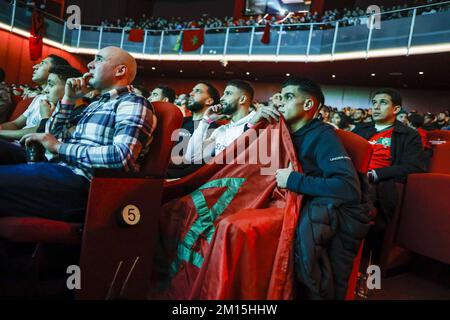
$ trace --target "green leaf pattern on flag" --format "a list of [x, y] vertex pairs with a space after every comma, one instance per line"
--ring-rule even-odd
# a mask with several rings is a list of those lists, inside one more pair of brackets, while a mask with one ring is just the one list
[[[194, 245], [202, 234], [204, 234], [209, 244], [215, 231], [214, 222], [225, 210], [232, 201], [245, 181], [245, 178], [224, 178], [216, 180], [209, 181], [191, 194], [192, 199], [198, 213], [198, 217], [186, 235], [182, 243], [178, 244], [177, 255], [170, 268], [170, 278], [173, 278], [178, 272], [181, 265], [182, 261], [188, 262], [200, 268], [204, 259], [201, 255], [193, 250]], [[204, 195], [201, 191], [210, 188], [220, 188], [227, 187], [225, 191], [212, 207], [208, 208]]]

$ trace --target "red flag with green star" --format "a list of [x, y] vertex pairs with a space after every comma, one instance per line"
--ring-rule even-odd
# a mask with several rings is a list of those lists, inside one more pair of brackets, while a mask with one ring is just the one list
[[[163, 299], [292, 299], [294, 294], [293, 245], [296, 225], [299, 216], [301, 196], [288, 191], [277, 188], [275, 178], [276, 169], [287, 167], [289, 162], [293, 163], [294, 169], [300, 170], [288, 129], [283, 121], [276, 125], [270, 124], [264, 130], [250, 129], [209, 163], [196, 172], [180, 180], [166, 183], [164, 190], [165, 204], [159, 224], [159, 242], [153, 271], [154, 285], [150, 298]], [[258, 150], [269, 157], [270, 161], [262, 158]]]
[[197, 29], [195, 30], [187, 30], [183, 31], [182, 49], [184, 52], [191, 51], [195, 51], [201, 47], [203, 45], [204, 41], [204, 29]]

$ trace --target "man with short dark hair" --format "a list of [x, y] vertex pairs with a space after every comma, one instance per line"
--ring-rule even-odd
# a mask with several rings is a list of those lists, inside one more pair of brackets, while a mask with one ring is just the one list
[[355, 124], [364, 122], [365, 116], [365, 111], [361, 108], [359, 108], [355, 110], [352, 116], [353, 123]]
[[448, 117], [449, 117], [448, 111], [442, 111], [437, 115], [436, 124], [437, 128], [440, 129], [449, 125]]
[[276, 176], [277, 186], [305, 196], [296, 233], [296, 241], [294, 251], [296, 274], [310, 299], [345, 299], [348, 281], [352, 270], [353, 260], [357, 254], [363, 239], [369, 227], [368, 209], [364, 205], [360, 182], [355, 168], [334, 128], [316, 118], [318, 110], [324, 103], [324, 96], [320, 86], [311, 80], [303, 78], [290, 78], [282, 85], [282, 105], [278, 110], [283, 116], [289, 128], [298, 159], [303, 173], [293, 171], [292, 167], [277, 170]]
[[372, 116], [375, 123], [367, 123], [359, 125], [352, 131], [368, 140], [374, 151], [369, 166], [368, 178], [372, 185], [371, 194], [373, 204], [378, 209], [374, 228], [372, 228], [368, 242], [374, 251], [375, 259], [380, 252], [385, 230], [393, 215], [398, 201], [394, 182], [404, 183], [408, 175], [413, 173], [424, 172], [425, 168], [423, 151], [421, 139], [418, 132], [404, 125], [395, 119], [401, 109], [402, 101], [400, 94], [392, 89], [379, 89], [372, 98]]
[[396, 120], [402, 123], [403, 125], [408, 126], [409, 126], [409, 122], [407, 112], [402, 108], [397, 114], [396, 116]]
[[[220, 100], [220, 105], [213, 105], [207, 109], [198, 127], [194, 132], [189, 142], [185, 156], [186, 160], [194, 163], [218, 154], [222, 151], [242, 134], [246, 130], [247, 126], [256, 113], [250, 111], [253, 101], [254, 91], [252, 87], [248, 82], [240, 80], [233, 80], [228, 83]], [[207, 138], [207, 132], [211, 125], [222, 119], [230, 119], [230, 122], [215, 129], [209, 138]]]
[[[29, 106], [21, 116], [14, 120], [0, 125], [0, 138], [8, 140], [20, 140], [25, 134], [36, 132], [40, 122], [42, 119], [40, 115], [40, 104], [43, 99], [45, 99], [45, 94], [40, 94], [34, 98]], [[33, 66], [32, 81], [45, 88], [47, 82], [50, 68], [57, 66], [70, 66], [70, 64], [63, 58], [53, 54], [48, 56], [39, 63]]]
[[160, 85], [160, 86], [155, 87], [151, 93], [149, 99], [151, 102], [155, 102], [159, 101], [166, 102], [174, 103], [176, 97], [176, 93], [175, 90], [167, 86]]
[[[197, 170], [202, 166], [203, 162], [195, 164], [183, 160], [184, 156], [184, 152], [191, 140], [194, 132], [198, 127], [206, 110], [212, 106], [218, 104], [220, 100], [220, 96], [218, 91], [210, 82], [202, 81], [195, 85], [189, 95], [189, 97], [186, 108], [192, 112], [192, 116], [186, 117], [183, 118], [182, 126], [178, 134], [178, 141], [173, 151], [172, 163], [169, 166], [167, 177], [172, 179], [183, 177]], [[217, 128], [217, 124], [211, 123], [209, 128], [213, 129]]]

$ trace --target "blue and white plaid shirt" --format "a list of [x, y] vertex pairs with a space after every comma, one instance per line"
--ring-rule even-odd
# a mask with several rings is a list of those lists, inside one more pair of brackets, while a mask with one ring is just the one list
[[152, 140], [152, 136], [157, 124], [155, 113], [150, 103], [143, 97], [135, 94], [131, 86], [112, 90], [102, 95], [100, 99], [90, 104], [81, 114], [75, 129], [72, 133], [68, 130], [73, 124], [71, 114], [74, 106], [63, 101], [59, 103], [54, 113], [47, 123], [46, 132], [50, 133], [63, 142], [58, 151], [58, 164], [68, 167], [76, 174], [91, 180], [93, 175], [93, 168], [104, 168], [121, 169], [125, 171], [139, 171], [141, 160], [148, 150]]

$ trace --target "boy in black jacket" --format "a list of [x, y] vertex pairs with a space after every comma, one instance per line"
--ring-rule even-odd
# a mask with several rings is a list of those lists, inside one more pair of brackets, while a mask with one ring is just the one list
[[294, 172], [291, 167], [277, 170], [276, 178], [278, 186], [305, 195], [296, 235], [296, 241], [294, 254], [297, 277], [308, 298], [317, 299], [344, 299], [348, 281], [352, 268], [353, 260], [368, 229], [368, 213], [361, 206], [361, 192], [360, 183], [354, 166], [338, 136], [332, 127], [315, 118], [324, 102], [324, 96], [320, 87], [310, 79], [288, 79], [282, 86], [282, 103], [278, 110], [284, 117], [290, 129], [293, 141], [303, 173]]

